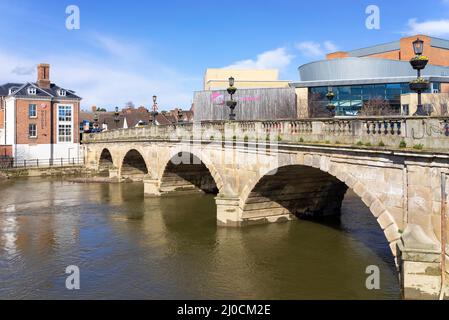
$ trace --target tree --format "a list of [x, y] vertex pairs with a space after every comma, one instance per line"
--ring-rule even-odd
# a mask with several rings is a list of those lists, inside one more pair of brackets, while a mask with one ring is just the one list
[[134, 109], [135, 107], [134, 103], [131, 101], [130, 101], [126, 103], [125, 106], [127, 108]]
[[368, 100], [363, 103], [363, 107], [360, 109], [359, 114], [361, 116], [383, 116], [392, 115], [397, 113], [392, 107], [391, 109], [390, 103], [386, 100], [380, 97], [377, 97], [372, 99]]

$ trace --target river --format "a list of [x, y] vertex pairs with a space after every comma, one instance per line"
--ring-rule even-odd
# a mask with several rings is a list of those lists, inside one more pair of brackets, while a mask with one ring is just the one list
[[[0, 299], [400, 299], [400, 292], [397, 274], [388, 244], [376, 221], [358, 197], [349, 191], [344, 201], [341, 218], [318, 222], [304, 221], [254, 226], [238, 229], [216, 227], [216, 209], [213, 195], [193, 195], [158, 198], [143, 198], [143, 184], [78, 184], [56, 179], [29, 178], [0, 182]], [[78, 266], [80, 271], [80, 290], [67, 291], [65, 268], [70, 265]], [[380, 290], [367, 290], [365, 283], [367, 278], [366, 269], [370, 264], [380, 268]]]

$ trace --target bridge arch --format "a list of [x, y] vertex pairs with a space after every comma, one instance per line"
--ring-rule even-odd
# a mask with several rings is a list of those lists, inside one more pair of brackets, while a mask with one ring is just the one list
[[106, 172], [109, 174], [109, 170], [114, 167], [114, 162], [113, 157], [111, 151], [107, 148], [103, 148], [101, 151], [98, 161], [98, 170], [100, 174], [102, 174]]
[[176, 191], [200, 191], [208, 193], [218, 194], [223, 187], [223, 181], [220, 174], [210, 160], [208, 156], [203, 153], [199, 150], [189, 150], [181, 149], [172, 149], [169, 156], [164, 160], [164, 164], [160, 169], [158, 176], [161, 194]]
[[[400, 237], [398, 224], [380, 199], [369, 191], [365, 184], [337, 164], [331, 164], [328, 157], [323, 157], [317, 161], [310, 162], [294, 161], [289, 164], [284, 164], [261, 173], [258, 178], [246, 186], [242, 192], [240, 199], [241, 216], [244, 223], [266, 219], [272, 221], [292, 220], [296, 217], [313, 217], [331, 215], [339, 211], [346, 192], [350, 187], [365, 204], [376, 219], [384, 234], [390, 246], [392, 254], [396, 257], [396, 244]], [[315, 160], [319, 159], [315, 155]]]
[[136, 181], [142, 181], [149, 172], [148, 166], [142, 153], [135, 149], [131, 149], [125, 154], [122, 161], [121, 160], [120, 175], [121, 177], [130, 179]]

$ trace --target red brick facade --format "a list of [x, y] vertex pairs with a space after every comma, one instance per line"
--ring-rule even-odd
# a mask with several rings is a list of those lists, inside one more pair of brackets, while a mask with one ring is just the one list
[[[38, 77], [36, 83], [27, 83], [23, 84], [11, 83], [0, 86], [0, 131], [2, 135], [0, 144], [12, 145], [14, 157], [39, 159], [40, 158], [47, 159], [54, 156], [63, 157], [73, 156], [72, 150], [76, 149], [79, 155], [80, 130], [79, 125], [79, 112], [81, 98], [72, 91], [58, 86], [50, 81], [50, 64], [39, 64], [37, 68]], [[59, 106], [65, 106], [65, 112], [59, 121]], [[60, 131], [63, 136], [59, 137]], [[30, 114], [30, 105], [32, 110]]]
[[[58, 104], [69, 105], [73, 105], [72, 112], [73, 121], [74, 125], [72, 129], [73, 131], [73, 143], [79, 143], [79, 126], [77, 125], [79, 122], [79, 111], [80, 107], [78, 101], [61, 101], [39, 100], [32, 100], [18, 99], [16, 102], [16, 136], [17, 144], [47, 144], [56, 143], [57, 139], [58, 113]], [[37, 134], [36, 138], [29, 137], [29, 124], [36, 124]], [[36, 117], [29, 117], [29, 105], [36, 105]], [[53, 131], [53, 141], [51, 135], [51, 131]]]
[[[413, 49], [413, 42], [418, 38], [424, 41], [424, 52], [423, 54], [429, 58], [429, 64], [440, 66], [449, 66], [449, 50], [435, 47], [432, 47], [431, 44], [432, 39], [425, 35], [417, 35], [415, 36], [407, 37], [400, 39], [400, 49], [396, 50], [368, 55], [363, 57], [376, 58], [389, 59], [391, 60], [408, 61], [415, 56]], [[345, 58], [350, 55], [346, 52], [335, 52], [327, 55], [327, 59], [332, 59]]]

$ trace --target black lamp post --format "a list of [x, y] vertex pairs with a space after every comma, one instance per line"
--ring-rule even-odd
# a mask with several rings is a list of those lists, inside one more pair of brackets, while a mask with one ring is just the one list
[[114, 117], [115, 127], [118, 128], [118, 125], [120, 121], [119, 115], [120, 117], [119, 108], [120, 107], [116, 107], [115, 110]]
[[183, 123], [183, 113], [182, 109], [178, 109], [177, 111], [178, 123], [181, 123], [179, 124]]
[[228, 94], [230, 94], [231, 100], [226, 102], [227, 105], [230, 109], [229, 119], [230, 121], [234, 121], [236, 116], [234, 112], [235, 106], [236, 108], [237, 103], [238, 102], [234, 101], [233, 96], [236, 92], [238, 88], [234, 87], [235, 79], [232, 77], [230, 77], [229, 80], [229, 86], [227, 90]]
[[93, 118], [94, 122], [93, 125], [94, 131], [97, 131], [99, 127], [99, 116], [97, 112], [95, 112]]
[[155, 126], [156, 124], [156, 117], [158, 114], [157, 95], [153, 95], [153, 103], [151, 115], [152, 115], [152, 122]]
[[329, 111], [332, 117], [336, 116], [335, 115], [335, 106], [332, 102], [335, 96], [331, 87], [330, 89], [329, 87], [328, 92], [326, 95], [327, 100], [328, 98], [329, 104], [328, 103], [327, 108]]
[[413, 46], [415, 57], [410, 60], [410, 64], [412, 65], [413, 69], [417, 70], [417, 79], [410, 82], [410, 90], [417, 92], [418, 96], [418, 100], [417, 109], [414, 116], [426, 116], [427, 114], [424, 109], [422, 105], [422, 95], [421, 97], [422, 92], [429, 89], [430, 83], [426, 80], [421, 77], [421, 70], [425, 69], [428, 62], [429, 61], [427, 57], [422, 55], [424, 48], [424, 42], [418, 38], [418, 39], [413, 42]]

